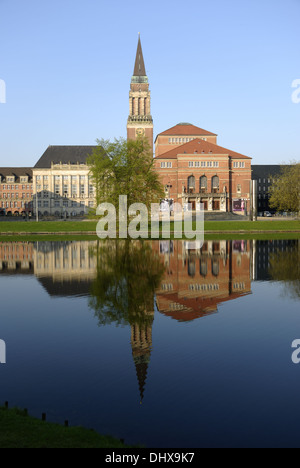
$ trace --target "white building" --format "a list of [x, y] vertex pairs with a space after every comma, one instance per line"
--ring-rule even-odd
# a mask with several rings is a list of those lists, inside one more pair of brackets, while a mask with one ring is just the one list
[[34, 196], [33, 209], [35, 215], [38, 209], [39, 215], [45, 216], [68, 217], [83, 216], [87, 214], [90, 208], [95, 207], [95, 191], [89, 173], [90, 170], [87, 164], [87, 159], [92, 153], [96, 146], [49, 146], [37, 163], [33, 169], [33, 192]]

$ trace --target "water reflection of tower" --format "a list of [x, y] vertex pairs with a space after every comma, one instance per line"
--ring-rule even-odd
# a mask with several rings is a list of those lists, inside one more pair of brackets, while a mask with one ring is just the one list
[[152, 348], [152, 328], [154, 317], [154, 311], [152, 312], [145, 312], [144, 316], [139, 318], [136, 322], [131, 324], [131, 339], [132, 353], [137, 375], [139, 387], [141, 404], [143, 400], [147, 376], [148, 368], [150, 361], [151, 352]]

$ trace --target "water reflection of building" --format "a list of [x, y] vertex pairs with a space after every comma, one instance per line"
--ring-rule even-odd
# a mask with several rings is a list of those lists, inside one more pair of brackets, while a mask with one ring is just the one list
[[162, 313], [180, 321], [188, 321], [217, 312], [219, 304], [251, 293], [251, 280], [252, 258], [250, 241], [209, 241], [204, 243], [202, 247], [196, 243], [188, 245], [187, 242], [175, 241], [161, 241], [157, 246], [166, 268], [165, 276], [160, 288], [156, 293], [157, 308]]
[[34, 274], [34, 248], [33, 243], [27, 242], [0, 242], [0, 272], [4, 274]]
[[96, 267], [97, 261], [92, 252], [95, 242], [84, 242], [79, 242], [8, 242], [0, 243], [0, 272], [4, 274], [30, 274], [35, 275], [43, 286], [51, 296], [63, 296], [89, 294], [92, 282], [96, 275]]
[[253, 280], [262, 281], [268, 281], [273, 279], [270, 273], [270, 256], [275, 254], [284, 253], [295, 252], [295, 250], [299, 245], [299, 240], [287, 240], [257, 241], [253, 241]]

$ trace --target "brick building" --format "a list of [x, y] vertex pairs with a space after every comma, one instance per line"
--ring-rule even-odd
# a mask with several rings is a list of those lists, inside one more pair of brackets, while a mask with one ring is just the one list
[[224, 212], [232, 212], [243, 215], [249, 214], [250, 208], [251, 158], [242, 154], [224, 148], [216, 144], [217, 135], [205, 131], [190, 124], [179, 124], [170, 130], [158, 135], [156, 139], [156, 148], [155, 167], [165, 188], [166, 198], [178, 203], [187, 208], [189, 203], [194, 211], [198, 204], [203, 202], [205, 211]]
[[32, 215], [33, 188], [32, 177], [32, 168], [7, 168], [0, 168], [0, 215], [15, 216], [28, 215]]
[[[162, 183], [165, 189], [166, 198], [171, 202], [179, 202], [185, 210], [190, 206], [194, 211], [198, 204], [203, 203], [205, 211], [216, 212], [233, 212], [243, 215], [250, 215], [251, 205], [250, 197], [251, 169], [251, 158], [242, 154], [224, 148], [217, 145], [217, 134], [208, 131], [188, 123], [181, 123], [157, 135], [155, 142], [155, 168], [159, 174]], [[153, 120], [151, 115], [149, 82], [146, 72], [140, 38], [139, 36], [134, 72], [131, 82], [129, 101], [130, 112], [127, 123], [127, 138], [134, 140], [140, 135], [145, 136], [149, 139], [150, 145], [153, 149]]]
[[155, 156], [157, 157], [173, 149], [177, 148], [183, 144], [187, 143], [197, 138], [207, 141], [214, 144], [217, 144], [217, 135], [200, 128], [188, 123], [179, 123], [179, 124], [161, 133], [156, 137], [155, 142]]

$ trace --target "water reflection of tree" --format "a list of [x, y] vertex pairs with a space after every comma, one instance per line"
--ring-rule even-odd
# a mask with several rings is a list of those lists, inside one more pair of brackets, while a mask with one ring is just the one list
[[298, 241], [293, 248], [290, 250], [282, 252], [278, 252], [270, 254], [269, 260], [270, 264], [269, 268], [269, 272], [273, 280], [278, 281], [284, 282], [285, 288], [286, 293], [290, 295], [295, 298], [300, 298], [300, 245]]
[[119, 325], [131, 325], [131, 339], [132, 353], [139, 385], [140, 400], [143, 400], [152, 346], [152, 327], [154, 315], [154, 293], [159, 284], [164, 273], [164, 267], [156, 254], [152, 251], [151, 244], [137, 241], [113, 241], [98, 243], [95, 253], [97, 257], [97, 275], [91, 289], [90, 307], [94, 310], [100, 325], [115, 323]]
[[110, 324], [114, 322], [118, 325], [123, 325], [130, 324], [144, 318], [146, 312], [153, 311], [154, 293], [160, 282], [164, 272], [164, 268], [158, 257], [153, 251], [150, 243], [137, 241], [123, 241], [117, 240], [115, 241], [99, 242], [94, 253], [97, 257], [97, 275], [91, 289], [91, 295], [89, 306], [95, 311], [95, 315], [98, 319], [100, 325]]

